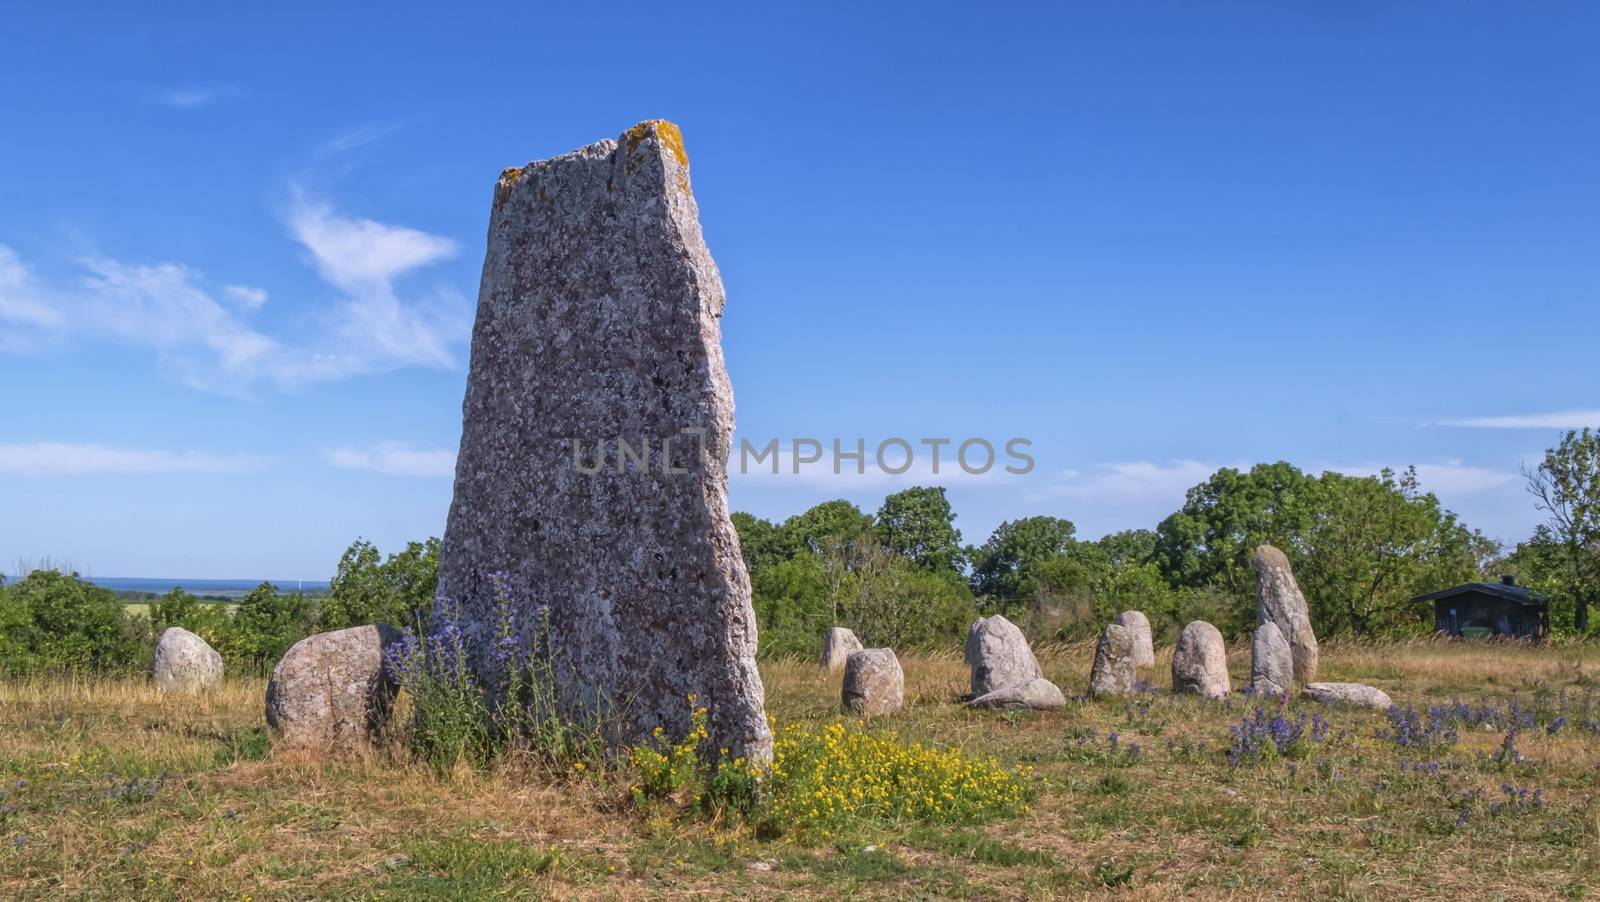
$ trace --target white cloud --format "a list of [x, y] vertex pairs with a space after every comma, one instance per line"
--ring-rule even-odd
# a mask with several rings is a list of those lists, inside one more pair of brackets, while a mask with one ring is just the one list
[[306, 202], [298, 196], [289, 227], [294, 238], [311, 250], [311, 262], [340, 295], [310, 317], [315, 330], [311, 338], [274, 337], [255, 327], [248, 318], [267, 303], [267, 290], [252, 285], [212, 283], [201, 271], [178, 263], [132, 264], [99, 256], [78, 261], [87, 274], [74, 286], [43, 291], [13, 249], [0, 244], [0, 350], [28, 351], [32, 334], [47, 330], [107, 335], [154, 349], [190, 386], [230, 394], [247, 394], [264, 382], [285, 388], [410, 366], [455, 367], [455, 349], [470, 333], [470, 305], [448, 289], [410, 302], [398, 297], [393, 283], [408, 272], [455, 254], [455, 242], [417, 230], [340, 216], [326, 205]]
[[357, 349], [356, 358], [365, 355], [384, 361], [386, 366], [411, 365], [450, 367], [456, 363], [450, 345], [466, 334], [468, 323], [461, 304], [452, 298], [430, 304], [401, 302], [394, 289], [395, 280], [407, 272], [454, 256], [458, 249], [455, 241], [409, 228], [340, 216], [325, 204], [308, 201], [297, 191], [288, 219], [292, 236], [310, 251], [314, 265], [323, 278], [343, 291], [346, 297], [333, 316], [333, 329], [346, 344]]
[[0, 474], [28, 476], [67, 476], [113, 474], [179, 474], [234, 472], [259, 468], [265, 462], [260, 458], [247, 455], [213, 455], [194, 452], [124, 449], [89, 444], [41, 443], [0, 445]]
[[335, 136], [323, 145], [322, 152], [328, 154], [345, 152], [380, 140], [408, 125], [410, 121], [402, 120], [385, 123], [368, 123], [354, 127]]
[[228, 86], [211, 86], [191, 85], [150, 91], [146, 96], [148, 101], [179, 110], [189, 110], [209, 105], [220, 100], [238, 96], [239, 90]]
[[1439, 421], [1439, 425], [1469, 428], [1508, 429], [1580, 429], [1586, 427], [1600, 427], [1600, 409], [1581, 409], [1554, 412], [1514, 415], [1472, 417]]
[[222, 289], [228, 297], [246, 310], [256, 310], [263, 306], [268, 298], [267, 292], [263, 289], [242, 285], [227, 285]]
[[[1088, 476], [1077, 470], [1065, 470], [1060, 475], [1060, 479], [1045, 489], [1045, 494], [1083, 499], [1144, 501], [1167, 498], [1174, 499], [1174, 509], [1180, 505], [1187, 490], [1204, 481], [1225, 465], [1189, 460], [1179, 460], [1164, 465], [1149, 461], [1118, 462], [1099, 465]], [[1231, 466], [1248, 468], [1248, 464]]]
[[381, 442], [369, 448], [343, 447], [326, 449], [324, 455], [329, 463], [339, 468], [371, 471], [388, 475], [436, 477], [453, 476], [455, 469], [456, 451], [441, 449], [419, 449], [410, 442]]
[[0, 245], [0, 319], [24, 326], [46, 329], [57, 329], [67, 324], [65, 318], [39, 296], [35, 278], [13, 249], [5, 245]]
[[[244, 325], [205, 288], [200, 273], [178, 264], [130, 265], [100, 258], [82, 261], [91, 274], [84, 280], [93, 317], [88, 325], [155, 348], [177, 364], [190, 385], [221, 390], [249, 384], [261, 374], [283, 364], [285, 350], [272, 339]], [[197, 347], [209, 353], [197, 356]]]

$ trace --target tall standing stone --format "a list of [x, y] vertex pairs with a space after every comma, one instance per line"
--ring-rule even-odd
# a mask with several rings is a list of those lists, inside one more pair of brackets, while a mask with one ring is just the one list
[[1134, 662], [1136, 667], [1154, 667], [1155, 659], [1153, 641], [1153, 632], [1149, 620], [1142, 612], [1135, 610], [1121, 612], [1112, 622], [1124, 627], [1132, 633], [1134, 642]]
[[964, 658], [971, 669], [971, 696], [979, 697], [999, 689], [1021, 685], [1043, 676], [1041, 669], [1021, 629], [999, 614], [986, 618], [980, 618], [971, 624], [965, 646]]
[[1094, 697], [1133, 695], [1136, 690], [1136, 640], [1133, 630], [1116, 622], [1106, 626], [1098, 640], [1089, 682], [1089, 694]]
[[820, 662], [823, 667], [831, 671], [842, 669], [850, 654], [863, 649], [862, 644], [851, 629], [840, 627], [832, 627], [827, 630], [824, 637], [824, 643]]
[[[726, 460], [733, 426], [733, 398], [719, 342], [724, 296], [720, 275], [702, 238], [679, 128], [658, 119], [573, 152], [503, 173], [495, 189], [463, 410], [463, 432], [440, 564], [440, 594], [458, 604], [475, 667], [491, 686], [498, 675], [492, 644], [497, 572], [512, 597], [548, 608], [559, 705], [569, 717], [584, 719], [609, 711], [608, 738], [626, 745], [643, 741], [657, 725], [679, 736], [689, 731], [690, 695], [709, 710], [710, 744], [759, 761], [770, 755], [749, 582], [727, 508]], [[524, 609], [518, 629], [531, 632], [534, 614]]]
[[1258, 623], [1276, 623], [1290, 646], [1293, 658], [1294, 679], [1302, 683], [1314, 681], [1318, 669], [1319, 651], [1309, 616], [1308, 606], [1294, 576], [1286, 555], [1274, 546], [1263, 544], [1252, 554], [1252, 564], [1257, 580]]
[[1219, 630], [1211, 624], [1203, 621], [1194, 621], [1185, 626], [1176, 643], [1171, 666], [1173, 691], [1179, 693], [1191, 693], [1214, 699], [1224, 698], [1231, 692], [1231, 685], [1227, 667], [1225, 642]]
[[1251, 688], [1255, 694], [1287, 695], [1291, 691], [1293, 680], [1293, 666], [1292, 653], [1287, 641], [1275, 623], [1270, 621], [1259, 625], [1252, 638]]

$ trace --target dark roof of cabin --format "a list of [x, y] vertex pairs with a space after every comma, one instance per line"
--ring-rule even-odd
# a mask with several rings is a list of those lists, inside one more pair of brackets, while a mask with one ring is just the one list
[[1526, 606], [1543, 607], [1547, 605], [1547, 599], [1525, 587], [1499, 582], [1475, 582], [1461, 585], [1414, 597], [1411, 602], [1416, 603], [1430, 602], [1462, 594], [1478, 593], [1492, 596]]

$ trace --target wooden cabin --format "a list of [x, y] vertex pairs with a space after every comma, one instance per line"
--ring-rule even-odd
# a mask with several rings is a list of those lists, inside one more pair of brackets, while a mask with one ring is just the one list
[[1514, 577], [1504, 576], [1499, 583], [1470, 583], [1414, 597], [1413, 604], [1432, 603], [1434, 611], [1436, 631], [1457, 637], [1477, 638], [1494, 636], [1520, 638], [1540, 638], [1548, 635], [1548, 600], [1525, 587], [1516, 585]]

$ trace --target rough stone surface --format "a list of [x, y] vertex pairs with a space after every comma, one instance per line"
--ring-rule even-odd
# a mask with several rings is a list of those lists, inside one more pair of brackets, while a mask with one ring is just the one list
[[1141, 611], [1129, 610], [1118, 615], [1113, 622], [1130, 630], [1134, 638], [1134, 662], [1136, 667], [1151, 667], [1155, 665], [1155, 659], [1152, 628], [1148, 619]]
[[1305, 684], [1302, 693], [1303, 698], [1323, 704], [1339, 704], [1371, 708], [1385, 711], [1394, 705], [1388, 694], [1374, 687], [1355, 683], [1324, 682]]
[[199, 692], [217, 685], [222, 680], [224, 669], [222, 657], [203, 638], [183, 628], [171, 627], [163, 632], [156, 646], [152, 668], [152, 676], [155, 684], [162, 692]]
[[1063, 708], [1066, 700], [1059, 688], [1046, 679], [1038, 678], [1023, 684], [1002, 688], [978, 697], [968, 703], [973, 708], [993, 708], [1050, 710]]
[[842, 706], [847, 712], [863, 715], [880, 715], [896, 712], [902, 707], [904, 687], [903, 671], [893, 650], [887, 647], [853, 652], [847, 658], [843, 677], [842, 694]]
[[1258, 623], [1275, 623], [1289, 644], [1293, 655], [1294, 679], [1307, 684], [1315, 679], [1319, 658], [1318, 644], [1311, 625], [1308, 606], [1294, 576], [1287, 558], [1282, 551], [1270, 545], [1263, 544], [1252, 554], [1252, 564], [1257, 580]]
[[[749, 582], [727, 507], [726, 459], [733, 427], [733, 397], [720, 345], [724, 293], [720, 275], [703, 240], [681, 135], [672, 123], [652, 121], [571, 153], [504, 172], [496, 186], [474, 330], [460, 450], [440, 564], [440, 595], [458, 604], [475, 668], [494, 686], [497, 664], [491, 652], [497, 575], [524, 606], [547, 605], [560, 707], [574, 719], [610, 711], [609, 740], [625, 744], [643, 742], [657, 725], [678, 736], [690, 730], [689, 694], [709, 709], [710, 744], [758, 761], [771, 755]], [[517, 629], [530, 633], [534, 614], [522, 609]]]
[[844, 667], [846, 660], [851, 653], [862, 650], [863, 646], [851, 629], [839, 627], [833, 627], [826, 630], [820, 664], [830, 670], [838, 670]]
[[1118, 623], [1113, 623], [1106, 626], [1098, 640], [1089, 681], [1089, 693], [1092, 697], [1133, 695], [1136, 690], [1136, 639], [1134, 631]]
[[1287, 640], [1274, 622], [1260, 623], [1252, 638], [1251, 687], [1255, 694], [1287, 695], [1292, 690], [1293, 676], [1293, 664], [1292, 653]]
[[965, 660], [971, 669], [971, 696], [975, 698], [1003, 688], [1021, 685], [1044, 676], [1026, 638], [1018, 627], [1001, 615], [975, 620], [970, 627], [965, 646]]
[[312, 635], [294, 644], [275, 667], [266, 692], [266, 718], [286, 746], [334, 750], [355, 748], [367, 743], [387, 722], [397, 687], [384, 665], [383, 649], [400, 638], [397, 630], [382, 624], [356, 627]]
[[1172, 659], [1172, 687], [1174, 692], [1198, 694], [1208, 698], [1217, 699], [1226, 697], [1231, 691], [1231, 683], [1228, 672], [1224, 639], [1215, 626], [1203, 621], [1194, 621], [1185, 626], [1178, 639]]

